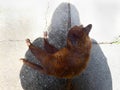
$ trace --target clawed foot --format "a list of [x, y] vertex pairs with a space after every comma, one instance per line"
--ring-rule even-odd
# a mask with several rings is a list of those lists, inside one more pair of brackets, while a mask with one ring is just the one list
[[19, 59], [23, 61], [23, 63], [24, 63], [28, 62], [25, 58], [21, 58]]
[[47, 36], [47, 31], [45, 31], [44, 34], [44, 39], [48, 39], [47, 38], [48, 34]]
[[30, 46], [31, 44], [30, 39], [26, 39], [27, 46]]

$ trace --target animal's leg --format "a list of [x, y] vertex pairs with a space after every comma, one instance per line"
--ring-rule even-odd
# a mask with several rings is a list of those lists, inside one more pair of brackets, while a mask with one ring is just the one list
[[40, 72], [45, 74], [46, 73], [43, 68], [42, 66], [38, 65], [27, 60], [23, 58], [19, 59], [22, 60], [24, 64], [28, 65], [30, 67], [39, 71], [40, 71]]
[[35, 57], [40, 61], [41, 61], [42, 64], [42, 60], [44, 60], [48, 54], [48, 53], [43, 50], [42, 49], [35, 46], [31, 43], [29, 39], [26, 39], [26, 41], [27, 45]]
[[47, 32], [44, 32], [44, 46], [45, 50], [49, 53], [54, 53], [58, 51], [58, 49], [52, 45], [50, 44], [49, 43], [47, 37]]

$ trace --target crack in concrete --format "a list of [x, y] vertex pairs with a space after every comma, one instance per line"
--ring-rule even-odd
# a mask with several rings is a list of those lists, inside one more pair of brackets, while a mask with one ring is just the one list
[[24, 41], [26, 40], [1, 40], [0, 42], [19, 42]]
[[71, 28], [71, 10], [70, 3], [68, 3], [68, 29]]
[[[111, 42], [106, 42], [108, 41], [102, 42], [98, 42], [98, 43], [93, 41], [92, 43], [95, 44], [120, 44], [120, 42], [113, 41]], [[25, 40], [1, 40], [0, 43], [7, 42], [25, 42]], [[31, 41], [33, 41], [32, 39]]]
[[99, 43], [95, 42], [91, 42], [94, 44], [120, 44], [120, 42], [118, 43], [117, 43], [113, 41], [114, 42], [97, 42]]
[[47, 7], [45, 14], [45, 29], [43, 30], [47, 31], [48, 25], [48, 23], [47, 16], [48, 18], [47, 14], [48, 16], [48, 11], [50, 7], [49, 5], [49, 1], [48, 0]]

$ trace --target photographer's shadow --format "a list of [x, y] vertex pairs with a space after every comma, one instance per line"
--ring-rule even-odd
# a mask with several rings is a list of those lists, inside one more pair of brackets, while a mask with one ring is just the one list
[[[72, 84], [73, 90], [112, 90], [112, 82], [111, 75], [107, 61], [107, 59], [104, 54], [99, 45], [95, 40], [92, 40], [92, 48], [91, 53], [90, 60], [86, 69], [82, 74], [76, 77], [72, 80]], [[23, 65], [21, 70], [20, 72], [20, 76], [21, 84], [24, 90], [66, 90], [65, 85], [66, 87], [66, 79], [59, 79], [55, 77], [41, 74], [41, 73], [25, 65]], [[53, 15], [51, 23], [48, 30], [49, 32], [49, 43], [53, 44], [56, 47], [60, 49], [66, 45], [66, 38], [68, 31], [68, 23], [66, 22], [70, 21], [68, 19], [68, 3], [62, 3], [56, 9]], [[80, 25], [79, 13], [78, 12], [74, 5], [70, 4], [71, 8], [71, 26], [78, 25]], [[32, 62], [40, 64], [30, 51], [28, 50], [26, 53], [25, 57]], [[43, 46], [43, 38], [38, 38], [32, 43], [35, 45], [39, 47], [44, 49]]]
[[74, 85], [76, 86], [73, 86], [77, 88], [74, 90], [112, 90], [112, 82], [111, 73], [107, 62], [107, 58], [105, 56], [98, 43], [94, 40], [92, 40], [92, 47], [90, 59], [87, 69], [78, 77], [75, 79], [74, 79], [73, 83], [75, 83]]

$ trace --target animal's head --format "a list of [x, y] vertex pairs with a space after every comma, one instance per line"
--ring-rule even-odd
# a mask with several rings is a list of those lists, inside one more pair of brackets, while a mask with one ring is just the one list
[[92, 25], [90, 24], [85, 27], [81, 26], [83, 25], [77, 26], [75, 26], [70, 29], [68, 33], [67, 40], [67, 44], [68, 46], [77, 47], [81, 47], [81, 46], [86, 44], [86, 43], [90, 41], [89, 35], [90, 29], [91, 31]]

